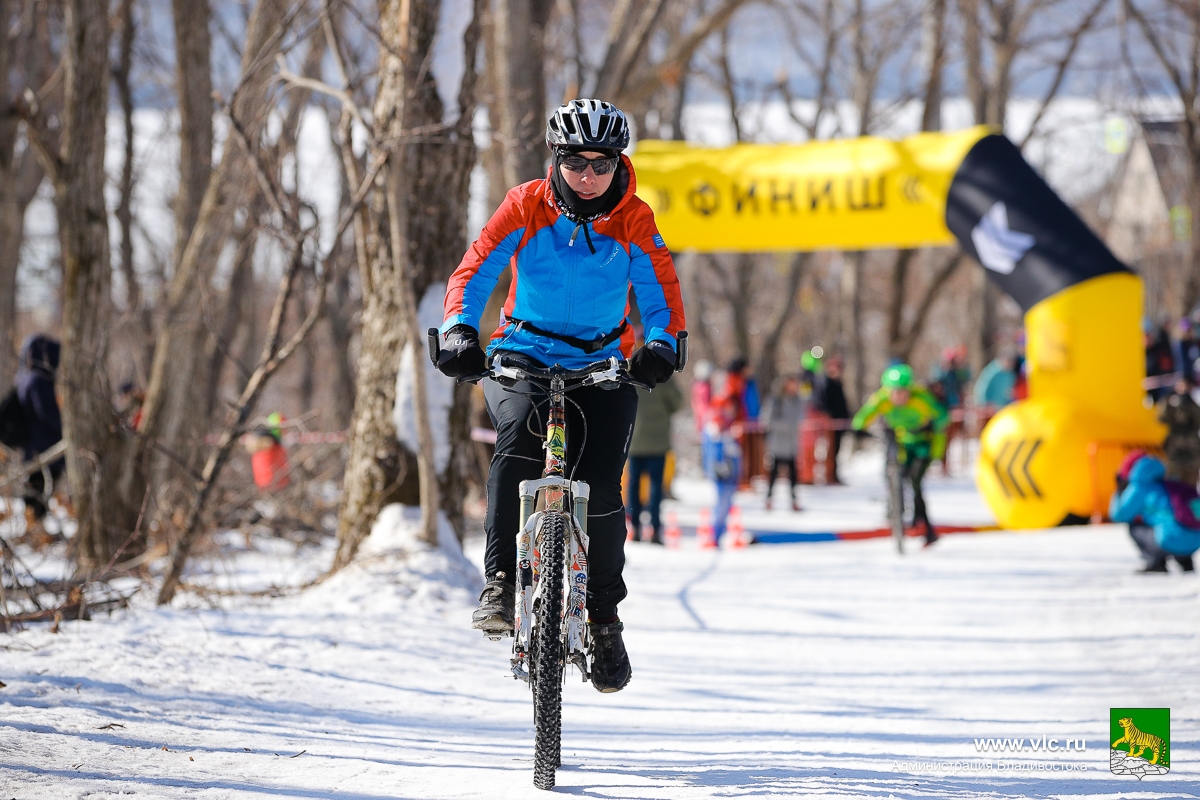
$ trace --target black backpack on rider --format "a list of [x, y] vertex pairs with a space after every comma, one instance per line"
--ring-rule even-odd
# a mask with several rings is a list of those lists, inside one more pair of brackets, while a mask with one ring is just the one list
[[29, 437], [28, 422], [17, 395], [17, 391], [13, 387], [0, 402], [0, 444], [15, 449], [19, 449], [27, 443]]

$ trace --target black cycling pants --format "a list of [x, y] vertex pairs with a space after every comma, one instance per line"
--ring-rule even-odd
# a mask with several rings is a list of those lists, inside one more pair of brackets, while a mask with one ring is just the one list
[[[592, 385], [567, 393], [567, 475], [590, 484], [587, 527], [589, 539], [588, 611], [593, 620], [607, 621], [616, 616], [618, 603], [628, 594], [622, 578], [626, 529], [620, 483], [637, 411], [637, 393], [628, 385], [609, 390]], [[516, 564], [516, 537], [519, 520], [519, 485], [522, 480], [541, 478], [544, 465], [543, 439], [547, 421], [548, 398], [521, 393], [537, 393], [537, 386], [520, 381], [511, 392], [492, 379], [483, 381], [487, 408], [497, 434], [496, 451], [491, 463], [488, 485], [488, 507], [485, 525], [487, 539], [485, 570], [489, 580], [499, 571], [514, 577]]]

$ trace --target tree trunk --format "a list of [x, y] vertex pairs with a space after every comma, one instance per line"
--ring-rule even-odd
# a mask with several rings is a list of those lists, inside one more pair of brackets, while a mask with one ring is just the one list
[[544, 177], [547, 151], [544, 143], [546, 116], [544, 64], [544, 33], [553, 4], [550, 0], [495, 0], [492, 22], [497, 79], [494, 83], [499, 111], [499, 127], [504, 146], [504, 181], [507, 187]]
[[0, 395], [6, 394], [12, 386], [17, 367], [17, 343], [16, 306], [17, 279], [24, 234], [25, 213], [44, 177], [44, 170], [29, 149], [13, 160], [10, 147], [4, 152], [9, 156], [0, 167], [0, 242], [4, 243], [0, 251]]
[[[143, 411], [142, 431], [146, 438], [175, 453], [177, 461], [198, 466], [200, 457], [199, 438], [207, 423], [196, 411], [206, 406], [209, 360], [205, 358], [209, 335], [207, 318], [215, 311], [210, 282], [237, 208], [243, 207], [253, 180], [246, 156], [231, 140], [226, 143], [220, 164], [209, 176], [196, 217], [167, 292], [166, 307], [158, 339]], [[250, 142], [256, 144], [267, 119], [267, 93], [273, 81], [274, 57], [282, 41], [281, 29], [288, 4], [285, 0], [258, 0], [247, 25], [241, 68], [242, 79], [231, 112], [245, 129]], [[166, 462], [160, 459], [156, 475], [161, 475]], [[200, 148], [203, 135], [197, 132], [195, 147]], [[197, 115], [202, 104], [195, 98]], [[211, 105], [205, 111], [211, 121]], [[198, 117], [195, 125], [204, 125]]]
[[793, 255], [783, 291], [782, 303], [763, 341], [755, 372], [759, 385], [764, 392], [770, 392], [776, 378], [779, 345], [784, 338], [786, 327], [792, 318], [798, 305], [798, 293], [805, 268], [811, 256], [810, 252], [798, 252]]
[[998, 327], [998, 322], [995, 307], [1000, 299], [999, 292], [988, 278], [986, 269], [976, 264], [972, 280], [972, 294], [970, 302], [970, 310], [971, 318], [976, 320], [970, 350], [972, 372], [977, 375], [982, 368], [996, 356], [995, 340]]
[[212, 95], [210, 13], [209, 0], [173, 0], [173, 10], [175, 37], [176, 83], [180, 121], [180, 174], [179, 189], [175, 204], [175, 264], [179, 264], [200, 210], [212, 170], [213, 132], [213, 99]]
[[226, 361], [231, 360], [244, 378], [248, 377], [250, 368], [245, 357], [256, 352], [253, 334], [241, 358], [234, 357], [234, 346], [238, 331], [244, 321], [256, 313], [253, 265], [259, 230], [258, 221], [260, 201], [256, 200], [248, 204], [246, 219], [233, 236], [234, 256], [224, 303], [224, 313], [219, 327], [210, 338], [208, 343], [205, 398], [203, 413], [204, 419], [211, 419], [216, 410]]
[[963, 21], [963, 53], [967, 95], [972, 105], [976, 124], [983, 124], [987, 119], [988, 92], [984, 76], [983, 55], [983, 34], [981, 28], [978, 0], [958, 0], [960, 15]]
[[[398, 496], [411, 463], [397, 439], [394, 419], [400, 347], [413, 347], [415, 411], [419, 450], [417, 455], [425, 539], [436, 543], [436, 512], [443, 507], [452, 521], [461, 518], [462, 493], [438, 501], [440, 481], [432, 469], [433, 449], [425, 398], [424, 334], [417, 328], [416, 303], [434, 283], [446, 279], [466, 249], [466, 203], [470, 172], [476, 157], [470, 125], [474, 105], [475, 63], [484, 0], [475, 0], [471, 21], [464, 35], [465, 68], [459, 94], [459, 120], [441, 136], [419, 141], [405, 140], [392, 151], [388, 181], [377, 185], [371, 206], [361, 216], [361, 235], [357, 237], [364, 302], [361, 326], [358, 386], [338, 533], [339, 544], [334, 569], [349, 563], [383, 504], [412, 498]], [[432, 74], [420, 68], [433, 45], [439, 7], [437, 0], [380, 0], [381, 31], [389, 53], [381, 58], [379, 88], [373, 112], [377, 140], [387, 140], [411, 128], [442, 123], [444, 112]], [[348, 174], [358, 171], [349, 153], [343, 153]], [[467, 445], [466, 437], [451, 441], [451, 451]], [[455, 401], [466, 402], [469, 395], [457, 392]]]
[[923, 9], [922, 60], [926, 75], [921, 131], [934, 131], [941, 130], [941, 115], [943, 95], [943, 71], [945, 59], [944, 33], [946, 10], [946, 0], [927, 0]]
[[119, 199], [115, 214], [120, 229], [120, 267], [125, 286], [125, 311], [120, 326], [130, 337], [129, 353], [132, 363], [127, 375], [131, 378], [144, 378], [150, 366], [154, 333], [150, 309], [146, 308], [134, 260], [133, 231], [133, 196], [135, 189], [134, 166], [135, 151], [134, 104], [131, 76], [136, 27], [134, 16], [135, 0], [121, 0], [117, 14], [120, 30], [117, 64], [113, 70], [113, 78], [121, 109], [123, 125], [123, 161], [118, 185]]
[[[402, 347], [419, 344], [410, 340], [418, 325], [409, 313], [415, 313], [414, 290], [408, 268], [413, 243], [407, 240], [408, 202], [391, 194], [400, 191], [401, 181], [394, 177], [376, 184], [369, 215], [372, 222], [366, 254], [359, 254], [364, 297], [358, 369], [359, 385], [351, 431], [351, 447], [345, 475], [335, 568], [350, 562], [381, 508], [387, 503], [413, 499], [396, 495], [412, 462], [399, 443], [394, 420], [397, 376]], [[420, 93], [416, 78], [430, 35], [421, 27], [437, 20], [437, 3], [432, 0], [379, 0], [380, 32], [387, 51], [380, 54], [379, 86], [373, 111], [376, 140], [397, 136], [416, 121], [413, 106], [431, 100]], [[393, 148], [389, 171], [415, 166], [405, 155], [408, 145]], [[424, 394], [423, 363], [419, 353], [413, 353], [413, 367], [420, 380], [414, 380], [414, 396]], [[436, 521], [436, 508], [423, 508], [424, 522]], [[428, 483], [437, 484], [426, 475], [426, 493], [418, 483], [418, 502], [427, 498]], [[404, 182], [411, 190], [414, 177], [405, 169]], [[426, 399], [418, 397], [418, 415]], [[432, 459], [431, 449], [421, 458]], [[433, 78], [424, 72], [425, 82]]]
[[847, 389], [851, 406], [860, 406], [865, 398], [866, 376], [865, 353], [862, 328], [862, 295], [861, 276], [865, 254], [862, 250], [844, 253], [841, 280], [840, 315], [843, 334], [843, 344], [846, 349], [846, 359], [849, 364], [850, 380]]
[[916, 251], [912, 249], [902, 249], [896, 253], [892, 271], [892, 293], [888, 317], [888, 353], [891, 358], [900, 358], [905, 348], [906, 334], [904, 326], [904, 314], [907, 304], [907, 285], [910, 266]]
[[64, 437], [67, 443], [67, 469], [79, 527], [76, 536], [78, 570], [84, 575], [103, 568], [133, 535], [144, 492], [142, 476], [125, 453], [131, 444], [120, 432], [110, 399], [112, 395], [105, 371], [111, 314], [111, 274], [105, 189], [104, 148], [109, 76], [108, 51], [110, 31], [106, 0], [70, 0], [65, 5], [63, 126], [61, 148], [55, 176], [56, 202], [63, 267], [63, 355], [59, 378], [63, 402]]
[[[0, 397], [11, 389], [17, 368], [17, 349], [16, 306], [17, 276], [23, 242], [25, 213], [44, 177], [44, 170], [30, 147], [25, 147], [20, 154], [16, 153], [20, 121], [15, 114], [0, 115], [0, 241], [3, 245], [0, 249]], [[37, 31], [23, 24], [20, 28], [26, 57], [25, 73], [21, 82], [37, 86], [45, 80], [49, 54], [36, 43]], [[20, 39], [3, 35], [0, 40], [0, 100], [9, 103], [8, 89], [14, 82], [12, 73], [17, 69], [18, 54], [14, 54], [12, 44]], [[0, 0], [0, 22], [6, 31], [11, 28], [15, 3], [10, 0]]]

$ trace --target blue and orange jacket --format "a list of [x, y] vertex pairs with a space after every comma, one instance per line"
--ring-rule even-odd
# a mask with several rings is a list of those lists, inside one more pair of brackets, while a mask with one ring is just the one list
[[585, 340], [598, 340], [621, 326], [629, 312], [629, 287], [633, 288], [640, 312], [646, 341], [661, 340], [676, 346], [676, 334], [686, 327], [682, 298], [672, 258], [657, 230], [651, 209], [635, 194], [636, 182], [630, 159], [622, 157], [630, 179], [626, 191], [612, 212], [587, 224], [594, 253], [576, 229], [578, 224], [559, 212], [548, 178], [525, 183], [511, 189], [449, 280], [442, 331], [463, 323], [478, 330], [483, 309], [505, 266], [513, 265], [513, 281], [496, 331], [492, 334], [488, 352], [500, 350], [525, 354], [545, 364], [575, 369], [618, 354], [628, 358], [634, 347], [634, 333], [628, 326], [620, 338], [592, 355], [563, 341], [531, 332], [512, 320], [525, 321], [545, 331]]

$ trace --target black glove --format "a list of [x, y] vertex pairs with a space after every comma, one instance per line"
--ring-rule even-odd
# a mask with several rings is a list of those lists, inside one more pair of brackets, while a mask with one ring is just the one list
[[669, 343], [659, 340], [654, 340], [639, 348], [633, 355], [630, 361], [629, 371], [631, 378], [652, 388], [669, 379], [674, 372], [675, 364], [675, 351]]
[[459, 324], [452, 327], [444, 334], [436, 366], [439, 371], [448, 376], [454, 378], [482, 374], [486, 369], [486, 357], [479, 344], [478, 332], [473, 328], [464, 324]]

